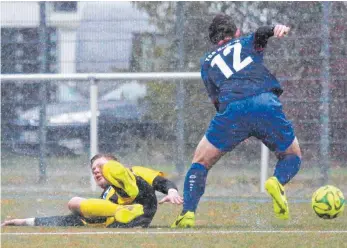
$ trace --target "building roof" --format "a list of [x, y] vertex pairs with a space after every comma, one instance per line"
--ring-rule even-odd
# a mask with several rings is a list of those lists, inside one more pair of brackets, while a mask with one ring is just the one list
[[147, 14], [136, 9], [131, 2], [114, 2], [87, 2], [84, 7], [80, 26], [77, 31], [77, 54], [76, 58], [77, 64], [77, 72], [109, 72], [114, 68], [121, 70], [127, 70], [130, 65], [132, 42], [132, 34], [140, 32], [152, 32], [156, 29], [148, 23], [149, 18]]

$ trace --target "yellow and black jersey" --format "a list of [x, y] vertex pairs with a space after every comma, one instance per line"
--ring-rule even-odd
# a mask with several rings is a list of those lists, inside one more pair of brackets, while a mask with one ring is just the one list
[[101, 196], [102, 199], [108, 200], [116, 204], [122, 205], [139, 204], [143, 205], [143, 214], [140, 216], [129, 222], [123, 222], [115, 221], [115, 217], [98, 217], [86, 218], [76, 214], [64, 216], [40, 217], [35, 219], [35, 226], [72, 226], [99, 225], [114, 228], [148, 227], [150, 224], [157, 210], [157, 201], [155, 193], [156, 190], [161, 192], [167, 194], [169, 189], [173, 188], [177, 189], [174, 183], [165, 178], [162, 172], [139, 166], [135, 166], [129, 169], [125, 167], [117, 161], [110, 161], [103, 166], [103, 176], [112, 184], [105, 189]]
[[147, 168], [146, 167], [136, 166], [129, 168], [124, 167], [121, 163], [112, 160], [105, 164], [103, 168], [103, 175], [111, 184], [101, 195], [102, 199], [110, 200], [111, 202], [122, 205], [139, 204], [143, 205], [146, 218], [147, 217], [152, 219], [157, 209], [157, 199], [155, 193], [156, 190], [165, 194], [166, 194], [170, 188], [176, 188], [175, 184], [165, 178], [162, 172]]
[[102, 194], [101, 197], [103, 199], [109, 199], [113, 202], [119, 204], [132, 204], [135, 199], [139, 193], [139, 182], [143, 180], [148, 184], [149, 184], [149, 188], [152, 188], [154, 179], [158, 176], [163, 176], [162, 172], [139, 166], [135, 166], [131, 168], [126, 168], [120, 163], [116, 161], [110, 161], [104, 165], [102, 172], [104, 176], [111, 184]]

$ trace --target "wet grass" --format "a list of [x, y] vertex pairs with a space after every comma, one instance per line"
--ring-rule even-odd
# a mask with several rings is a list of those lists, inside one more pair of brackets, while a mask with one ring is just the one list
[[[191, 230], [173, 230], [169, 228], [182, 208], [169, 205], [160, 206], [150, 228], [129, 230], [93, 228], [89, 227], [75, 228], [7, 227], [1, 230], [1, 247], [18, 247], [22, 248], [41, 247], [148, 247], [328, 247], [346, 247], [347, 233], [347, 211], [337, 219], [331, 220], [321, 220], [313, 212], [310, 206], [310, 199], [313, 191], [321, 185], [318, 179], [320, 174], [318, 167], [310, 166], [304, 167], [293, 181], [287, 188], [290, 203], [291, 215], [291, 220], [285, 222], [276, 220], [272, 213], [272, 204], [264, 193], [259, 193], [259, 165], [244, 167], [221, 166], [219, 163], [209, 174], [205, 196], [202, 200], [197, 213], [197, 227]], [[65, 157], [53, 157], [47, 158], [47, 182], [43, 184], [37, 183], [38, 175], [38, 158], [2, 152], [1, 159], [1, 219], [69, 214], [66, 204], [70, 198], [77, 195], [84, 197], [99, 197], [100, 191], [90, 192], [90, 174], [87, 156]], [[347, 199], [347, 167], [336, 166], [329, 173], [329, 183], [338, 186], [344, 193]], [[158, 163], [150, 166], [168, 173], [170, 177], [175, 179], [182, 193], [184, 177], [178, 177], [175, 173], [174, 165]], [[59, 235], [24, 235], [19, 233], [51, 233], [53, 232], [63, 232]], [[137, 161], [136, 165], [140, 164], [142, 160], [132, 157], [123, 157], [121, 161]], [[282, 233], [261, 233], [253, 231], [299, 231]], [[318, 231], [344, 230], [338, 233], [322, 233]], [[106, 231], [123, 232], [123, 234], [100, 234]], [[89, 234], [67, 235], [75, 232], [89, 232]], [[137, 234], [127, 233], [130, 231], [141, 232]], [[16, 233], [19, 235], [9, 235], [5, 233]], [[314, 231], [308, 233], [301, 231]], [[252, 231], [247, 233], [243, 231]]]
[[[40, 247], [72, 247], [76, 248], [93, 247], [279, 247], [344, 247], [347, 236], [347, 213], [333, 220], [327, 220], [319, 219], [313, 212], [309, 203], [291, 203], [291, 219], [287, 221], [281, 221], [274, 218], [272, 212], [272, 203], [268, 202], [263, 203], [249, 202], [222, 202], [217, 200], [213, 201], [202, 201], [197, 216], [196, 228], [187, 230], [174, 230], [169, 228], [181, 208], [170, 205], [161, 205], [152, 223], [152, 227], [148, 229], [111, 229], [82, 227], [78, 228], [10, 227], [2, 227], [1, 247], [19, 247], [23, 248]], [[64, 214], [68, 213], [62, 200], [42, 200], [37, 201], [23, 200], [8, 200], [2, 199], [2, 218], [11, 217], [25, 217], [38, 215], [43, 216], [54, 214]], [[263, 233], [254, 231], [280, 231], [282, 232]], [[337, 233], [321, 231], [345, 231]], [[42, 235], [32, 235], [28, 233], [39, 233]], [[62, 234], [56, 235], [48, 235], [57, 232]], [[16, 233], [19, 235], [11, 235], [7, 233]], [[102, 233], [100, 232], [118, 232], [116, 233]], [[78, 232], [78, 235], [69, 235]], [[84, 234], [81, 232], [89, 232]]]
[[229, 234], [207, 233], [193, 234], [189, 233], [185, 234], [177, 234], [171, 233], [166, 235], [165, 234], [157, 235], [150, 234], [146, 235], [142, 234], [138, 235], [134, 234], [128, 235], [100, 234], [96, 235], [88, 235], [72, 236], [66, 235], [48, 236], [16, 236], [14, 237], [4, 236], [2, 242], [2, 247], [22, 248], [25, 247], [48, 247], [52, 248], [73, 247], [77, 248], [114, 247], [132, 248], [139, 247], [166, 247], [170, 248], [173, 247], [177, 248], [182, 247], [270, 247], [294, 247], [292, 248], [300, 247], [304, 248], [311, 247], [345, 247], [344, 239], [347, 237], [341, 237], [341, 234], [327, 234], [315, 233], [303, 234], [297, 233], [281, 234], [245, 233]]

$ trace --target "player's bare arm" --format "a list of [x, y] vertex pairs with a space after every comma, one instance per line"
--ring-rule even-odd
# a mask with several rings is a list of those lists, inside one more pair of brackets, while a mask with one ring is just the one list
[[34, 218], [27, 218], [25, 219], [13, 219], [4, 221], [1, 225], [2, 226], [34, 226]]
[[179, 194], [177, 190], [172, 188], [173, 189], [169, 189], [168, 193], [163, 199], [159, 201], [159, 204], [162, 204], [167, 202], [170, 203], [178, 205], [181, 205], [183, 203], [183, 199]]
[[166, 202], [179, 205], [183, 203], [183, 199], [179, 194], [177, 188], [177, 186], [171, 181], [166, 178], [161, 176], [157, 176], [154, 180], [153, 183], [153, 187], [155, 190], [167, 195], [163, 198], [163, 199], [159, 201], [159, 204], [166, 203]]

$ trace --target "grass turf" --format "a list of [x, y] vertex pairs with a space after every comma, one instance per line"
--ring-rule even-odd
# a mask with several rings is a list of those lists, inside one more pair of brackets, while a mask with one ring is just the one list
[[[181, 208], [169, 205], [160, 206], [152, 224], [152, 228], [146, 229], [109, 229], [85, 227], [78, 228], [8, 227], [2, 228], [1, 247], [18, 247], [22, 248], [41, 247], [147, 247], [278, 247], [346, 247], [347, 233], [347, 216], [346, 212], [335, 220], [321, 220], [312, 211], [309, 201], [313, 191], [322, 185], [315, 185], [319, 176], [319, 168], [303, 169], [294, 182], [288, 188], [291, 216], [291, 220], [283, 222], [275, 219], [272, 212], [272, 204], [268, 198], [260, 198], [265, 194], [255, 193], [258, 189], [259, 168], [255, 167], [254, 171], [239, 170], [226, 167], [217, 167], [209, 176], [207, 191], [199, 207], [197, 215], [197, 227], [191, 230], [173, 230], [168, 227], [174, 221]], [[83, 197], [98, 197], [100, 192], [91, 193], [89, 184], [90, 174], [87, 156], [72, 158], [60, 158], [52, 157], [48, 159], [48, 184], [37, 184], [38, 172], [37, 159], [27, 156], [16, 156], [6, 153], [1, 153], [1, 178], [2, 192], [1, 207], [1, 219], [69, 214], [66, 203], [72, 197], [77, 195]], [[329, 174], [329, 183], [338, 186], [344, 191], [347, 174], [347, 169], [334, 167]], [[174, 166], [152, 166], [169, 173], [173, 171]], [[287, 231], [284, 233], [261, 233], [253, 231]], [[341, 230], [346, 232], [325, 233], [319, 231]], [[24, 235], [20, 233], [41, 233], [45, 235]], [[89, 232], [76, 235], [68, 235], [77, 232]], [[101, 232], [122, 232], [122, 234], [114, 233], [106, 234]], [[301, 200], [294, 203], [293, 197]], [[48, 234], [56, 232], [62, 233], [58, 235]], [[252, 192], [246, 191], [252, 186]], [[208, 198], [208, 196], [220, 196], [213, 198]], [[11, 235], [7, 233], [16, 233], [19, 235]], [[177, 186], [182, 187], [182, 182]]]
[[[234, 202], [218, 200], [201, 201], [197, 215], [197, 227], [189, 230], [172, 229], [168, 228], [179, 212], [180, 208], [172, 205], [161, 205], [152, 223], [152, 227], [148, 229], [113, 229], [82, 227], [77, 228], [65, 227], [6, 227], [2, 228], [1, 247], [18, 247], [22, 248], [41, 247], [72, 247], [76, 248], [91, 247], [229, 247], [345, 247], [347, 238], [347, 214], [345, 213], [333, 220], [327, 220], [319, 219], [312, 211], [309, 202], [291, 203], [291, 219], [287, 221], [276, 220], [273, 216], [271, 202], [257, 203], [253, 201], [245, 202]], [[68, 214], [63, 200], [40, 199], [37, 203], [27, 199], [21, 200], [17, 199], [7, 200], [2, 199], [2, 206], [1, 219], [12, 217], [26, 217], [38, 215], [43, 216], [54, 214]], [[20, 233], [45, 233], [48, 235], [25, 235]], [[285, 231], [285, 233], [281, 232], [264, 233], [255, 231]], [[328, 233], [319, 231], [333, 231], [345, 231], [343, 232]], [[68, 235], [78, 231], [79, 235]], [[19, 235], [11, 235], [7, 233], [16, 233]], [[58, 232], [62, 234], [49, 235]], [[117, 232], [115, 233], [103, 233], [101, 232]], [[84, 234], [80, 232], [89, 232]]]

